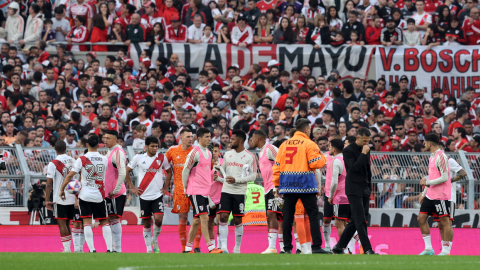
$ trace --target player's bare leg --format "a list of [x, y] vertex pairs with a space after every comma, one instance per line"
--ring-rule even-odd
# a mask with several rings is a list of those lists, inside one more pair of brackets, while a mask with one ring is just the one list
[[440, 230], [442, 241], [442, 250], [440, 254], [438, 255], [450, 255], [450, 251], [451, 243], [453, 236], [452, 232], [453, 230], [451, 224], [452, 224], [448, 216], [443, 216], [445, 217], [440, 217], [439, 222], [439, 228], [441, 223], [441, 225], [443, 232], [443, 234]]
[[72, 237], [74, 245], [74, 252], [79, 253], [83, 252], [83, 248], [85, 241], [84, 231], [83, 226], [83, 222], [81, 221], [74, 221], [72, 227], [73, 225], [72, 232]]
[[70, 220], [66, 219], [58, 219], [56, 220], [60, 231], [61, 240], [63, 245], [63, 252], [67, 253], [71, 252], [70, 248], [71, 240], [71, 231], [69, 226]]
[[284, 249], [283, 232], [283, 221], [284, 220], [280, 221], [279, 222], [278, 237], [280, 249], [280, 253], [284, 253], [285, 252]]
[[434, 255], [434, 251], [431, 242], [430, 229], [427, 221], [428, 215], [426, 214], [420, 213], [418, 217], [417, 218], [424, 242], [425, 242], [425, 250], [419, 255]]
[[112, 251], [121, 253], [122, 252], [121, 245], [122, 229], [120, 217], [116, 216], [109, 216], [108, 218], [108, 222], [110, 225], [111, 230], [112, 234], [113, 244], [113, 249]]
[[178, 225], [179, 235], [182, 247], [182, 252], [185, 251], [185, 247], [187, 243], [187, 229], [188, 217], [188, 213], [178, 213], [179, 217], [179, 227]]
[[202, 214], [200, 215], [194, 219], [190, 228], [188, 242], [186, 248], [185, 253], [193, 253], [192, 248], [193, 242], [198, 230], [198, 227], [201, 226], [202, 228], [202, 234], [206, 242], [209, 251], [216, 251], [212, 253], [221, 253], [221, 250], [219, 250], [215, 248], [215, 244], [210, 239], [208, 228], [208, 223], [209, 219], [207, 214]]
[[323, 218], [323, 232], [325, 244], [325, 249], [326, 251], [330, 251], [331, 249], [330, 243], [331, 227], [331, 223], [332, 219], [330, 218]]
[[215, 228], [215, 218], [209, 218], [208, 223], [208, 230], [210, 239], [215, 239], [214, 226]]
[[278, 231], [278, 226], [277, 213], [273, 212], [267, 212], [267, 216], [268, 234], [268, 239], [269, 247], [261, 254], [276, 254], [277, 252], [276, 247], [276, 243]]

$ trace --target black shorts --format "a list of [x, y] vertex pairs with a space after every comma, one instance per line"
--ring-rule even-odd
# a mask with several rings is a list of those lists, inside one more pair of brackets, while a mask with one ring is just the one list
[[80, 218], [92, 218], [92, 214], [94, 219], [98, 220], [102, 220], [107, 218], [107, 209], [105, 200], [101, 202], [90, 202], [79, 199]]
[[141, 218], [144, 219], [150, 218], [152, 215], [158, 215], [156, 214], [164, 215], [163, 195], [158, 198], [154, 200], [144, 200], [140, 198], [140, 202]]
[[126, 195], [122, 195], [118, 197], [113, 199], [105, 198], [106, 204], [107, 204], [108, 214], [109, 218], [111, 216], [122, 217], [126, 200]]
[[[454, 219], [455, 208], [455, 203], [451, 201], [445, 201], [450, 207], [450, 214], [449, 218], [453, 223]], [[435, 215], [431, 215], [434, 217], [434, 221], [437, 222], [439, 221], [439, 217]]]
[[189, 198], [192, 205], [193, 211], [193, 217], [198, 219], [199, 215], [205, 214], [209, 215], [209, 206], [208, 197], [206, 197], [202, 195], [189, 195]]
[[74, 219], [75, 215], [74, 211], [75, 209], [73, 203], [72, 205], [68, 205], [54, 204], [53, 207], [53, 214], [55, 219], [67, 220], [71, 220]]
[[73, 222], [81, 222], [79, 223], [83, 222], [82, 218], [80, 218], [80, 213], [79, 209], [74, 209], [74, 215]]
[[268, 213], [269, 212], [273, 212], [277, 214], [277, 220], [279, 221], [283, 221], [283, 215], [281, 211], [281, 209], [279, 209], [277, 204], [274, 201], [275, 197], [273, 193], [273, 189], [263, 196], [265, 197], [265, 204], [267, 215]]
[[425, 214], [435, 217], [433, 218], [438, 218], [446, 216], [453, 218], [453, 214], [451, 217], [451, 205], [452, 204], [454, 203], [447, 200], [431, 200], [426, 197], [425, 197], [421, 205], [420, 210], [420, 214]]
[[344, 220], [348, 222], [351, 218], [351, 208], [349, 204], [335, 204], [334, 206], [333, 204], [334, 212], [334, 218]]
[[214, 209], [213, 209], [209, 207], [209, 218], [215, 218], [217, 214], [220, 204], [216, 204]]
[[221, 192], [221, 197], [218, 214], [219, 213], [232, 213], [233, 216], [236, 216], [243, 217], [245, 212], [245, 204], [246, 196], [244, 195], [240, 195], [225, 193]]
[[328, 197], [325, 196], [325, 193], [323, 197], [324, 205], [324, 209], [323, 218], [326, 219], [334, 219], [334, 212], [333, 205], [328, 202]]

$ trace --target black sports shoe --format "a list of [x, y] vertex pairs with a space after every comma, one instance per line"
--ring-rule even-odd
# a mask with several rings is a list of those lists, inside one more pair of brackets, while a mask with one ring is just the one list
[[109, 250], [108, 249], [106, 253], [114, 253], [112, 252]]
[[335, 246], [332, 250], [333, 254], [344, 254], [344, 250]]
[[93, 250], [92, 253], [96, 253], [96, 250]]
[[299, 249], [297, 249], [296, 252], [296, 254], [301, 254], [303, 252]]
[[201, 248], [194, 248], [194, 253], [202, 253], [200, 249]]
[[280, 254], [284, 254], [285, 252], [286, 251], [281, 251]]
[[371, 249], [367, 251], [363, 254], [370, 255], [378, 255], [380, 254], [376, 253]]
[[313, 250], [312, 249], [312, 254], [334, 254], [330, 251], [327, 251], [321, 248]]
[[280, 253], [282, 254], [292, 254], [292, 251], [290, 250], [286, 250], [283, 252]]

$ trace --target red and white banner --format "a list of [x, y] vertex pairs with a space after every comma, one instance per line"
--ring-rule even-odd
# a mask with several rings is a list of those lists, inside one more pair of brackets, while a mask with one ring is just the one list
[[258, 64], [265, 68], [269, 61], [274, 59], [282, 64], [281, 70], [286, 70], [290, 72], [292, 68], [297, 67], [300, 69], [304, 65], [311, 67], [313, 76], [324, 75], [329, 75], [332, 69], [337, 69], [343, 78], [351, 78], [358, 77], [362, 79], [366, 79], [371, 59], [373, 52], [374, 46], [344, 46], [335, 48], [330, 46], [323, 46], [319, 49], [314, 49], [312, 45], [283, 45], [279, 44], [253, 45], [243, 48], [230, 44], [172, 44], [164, 43], [147, 47], [145, 42], [144, 43], [131, 44], [129, 50], [131, 59], [134, 61], [134, 68], [138, 69], [139, 66], [138, 59], [143, 49], [148, 49], [152, 51], [152, 59], [156, 60], [160, 56], [169, 59], [173, 53], [178, 54], [180, 61], [184, 62], [186, 71], [194, 79], [198, 79], [198, 74], [203, 68], [204, 62], [208, 60], [213, 62], [213, 65], [217, 67], [221, 77], [225, 77], [228, 67], [238, 65], [242, 76], [247, 74], [249, 69], [252, 64]]
[[480, 51], [478, 46], [458, 46], [454, 47], [436, 46], [430, 50], [426, 50], [427, 46], [393, 46], [389, 47], [377, 47], [375, 55], [376, 69], [376, 78], [384, 77], [387, 83], [398, 82], [403, 75], [407, 76], [409, 80], [411, 90], [414, 90], [418, 84], [426, 89], [426, 97], [431, 98], [432, 89], [438, 88], [442, 89], [445, 96], [459, 98], [467, 86], [471, 86], [478, 90], [480, 87], [480, 75], [479, 71], [480, 65]]

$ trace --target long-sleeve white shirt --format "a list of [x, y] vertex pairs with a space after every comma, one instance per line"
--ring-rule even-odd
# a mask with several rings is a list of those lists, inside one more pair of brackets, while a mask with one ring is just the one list
[[247, 25], [243, 31], [241, 31], [239, 27], [235, 26], [232, 30], [231, 37], [232, 44], [237, 45], [241, 43], [245, 43], [249, 45], [253, 43], [253, 31], [251, 27]]
[[257, 175], [257, 161], [255, 155], [247, 150], [245, 150], [239, 153], [235, 150], [231, 150], [225, 153], [222, 167], [227, 175], [223, 177], [226, 178], [229, 176], [235, 178], [235, 183], [231, 184], [225, 182], [221, 191], [230, 194], [245, 195], [247, 188], [247, 183], [255, 180]]
[[[126, 156], [123, 151], [118, 151], [118, 154], [113, 157], [112, 157], [111, 161], [113, 165], [117, 168], [118, 172], [118, 179], [117, 183], [113, 192], [113, 194], [117, 194], [119, 192], [126, 177]], [[111, 148], [109, 148], [107, 154], [106, 153], [107, 158], [116, 147], [122, 148], [121, 146], [117, 144]]]
[[332, 169], [332, 180], [330, 190], [330, 194], [329, 198], [333, 198], [333, 197], [338, 185], [338, 177], [343, 171], [344, 167], [341, 161], [335, 158], [338, 157], [343, 157], [343, 154], [339, 154], [333, 157], [333, 160], [334, 158]]
[[406, 30], [404, 31], [403, 32], [403, 45], [412, 45], [410, 44], [420, 45], [421, 43], [421, 38], [420, 33], [419, 31], [415, 31], [411, 32], [407, 30]]

